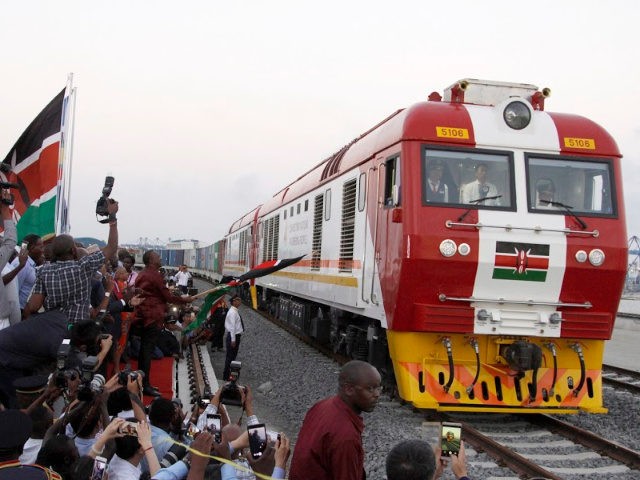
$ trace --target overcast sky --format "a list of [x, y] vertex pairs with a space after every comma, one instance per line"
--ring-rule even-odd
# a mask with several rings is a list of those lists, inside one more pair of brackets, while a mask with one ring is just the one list
[[71, 223], [73, 235], [105, 238], [108, 227], [95, 221], [95, 204], [107, 174], [116, 177], [112, 196], [120, 201], [119, 226], [121, 243], [147, 239], [192, 238], [209, 243], [222, 237], [232, 222], [310, 168], [397, 109], [425, 99], [431, 91], [439, 91], [465, 77], [536, 84], [553, 90], [545, 110], [581, 114], [601, 124], [614, 136], [623, 154], [623, 173], [629, 235], [640, 234], [640, 64], [637, 60], [637, 38], [640, 4], [636, 0], [609, 2], [578, 0], [524, 2], [459, 0], [455, 2], [413, 1], [226, 1], [25, 1], [4, 3], [0, 17], [0, 63], [4, 72], [0, 92], [0, 155], [2, 159], [32, 119], [64, 87], [68, 73], [73, 72], [78, 93], [71, 193]]

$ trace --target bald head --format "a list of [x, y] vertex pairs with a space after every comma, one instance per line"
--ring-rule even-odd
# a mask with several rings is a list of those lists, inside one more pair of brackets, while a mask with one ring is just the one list
[[344, 365], [341, 370], [339, 376], [339, 386], [342, 387], [347, 384], [360, 384], [370, 375], [372, 371], [378, 371], [372, 365], [366, 362], [358, 360], [352, 360]]
[[340, 371], [338, 396], [359, 415], [362, 411], [369, 412], [374, 411], [381, 393], [381, 376], [375, 367], [365, 361], [353, 360], [344, 365]]

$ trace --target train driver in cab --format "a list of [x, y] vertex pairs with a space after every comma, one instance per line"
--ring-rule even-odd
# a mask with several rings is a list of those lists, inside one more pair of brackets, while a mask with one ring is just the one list
[[496, 206], [500, 205], [500, 199], [496, 186], [488, 181], [489, 166], [485, 163], [478, 163], [475, 167], [475, 180], [465, 185], [461, 188], [461, 203], [476, 203], [480, 205], [492, 206]]
[[551, 208], [554, 206], [550, 203], [554, 201], [555, 189], [554, 183], [551, 179], [547, 178], [539, 178], [536, 183], [536, 208]]
[[445, 203], [449, 203], [449, 187], [442, 179], [444, 171], [444, 166], [442, 162], [438, 160], [433, 160], [428, 167], [428, 175], [426, 189], [426, 196], [427, 202]]

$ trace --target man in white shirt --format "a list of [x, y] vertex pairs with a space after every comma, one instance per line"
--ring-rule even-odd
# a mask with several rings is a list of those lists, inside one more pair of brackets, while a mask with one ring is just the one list
[[179, 271], [174, 275], [174, 279], [176, 286], [180, 289], [183, 294], [188, 294], [188, 285], [191, 278], [191, 273], [187, 271], [187, 266], [183, 264], [179, 267]]
[[223, 380], [225, 381], [229, 380], [231, 362], [235, 360], [237, 356], [240, 344], [241, 334], [244, 333], [244, 326], [238, 308], [241, 303], [240, 296], [236, 295], [231, 298], [231, 305], [225, 319], [225, 334], [226, 352], [225, 365], [223, 375]]
[[[23, 238], [22, 243], [26, 244], [26, 248], [28, 252], [28, 257], [26, 263], [17, 276], [17, 281], [19, 293], [20, 309], [22, 310], [26, 305], [36, 280], [36, 267], [44, 262], [43, 251], [43, 243], [41, 237], [35, 234], [28, 234]], [[19, 266], [19, 259], [15, 258], [11, 264], [14, 269]]]
[[499, 206], [500, 204], [499, 198], [495, 198], [489, 199], [479, 202], [476, 201], [488, 197], [495, 197], [499, 195], [496, 186], [487, 181], [488, 165], [484, 163], [479, 163], [475, 168], [476, 180], [473, 181], [463, 186], [461, 190], [461, 203], [478, 203], [479, 205], [492, 206]]

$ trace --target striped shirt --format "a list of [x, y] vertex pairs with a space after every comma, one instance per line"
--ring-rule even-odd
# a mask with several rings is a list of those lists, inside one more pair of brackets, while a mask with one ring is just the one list
[[93, 275], [102, 265], [105, 261], [105, 255], [99, 250], [78, 260], [58, 261], [43, 265], [38, 272], [34, 287], [33, 294], [44, 294], [44, 309], [48, 311], [56, 309], [63, 311], [67, 315], [70, 325], [90, 318], [90, 302], [91, 280]]

